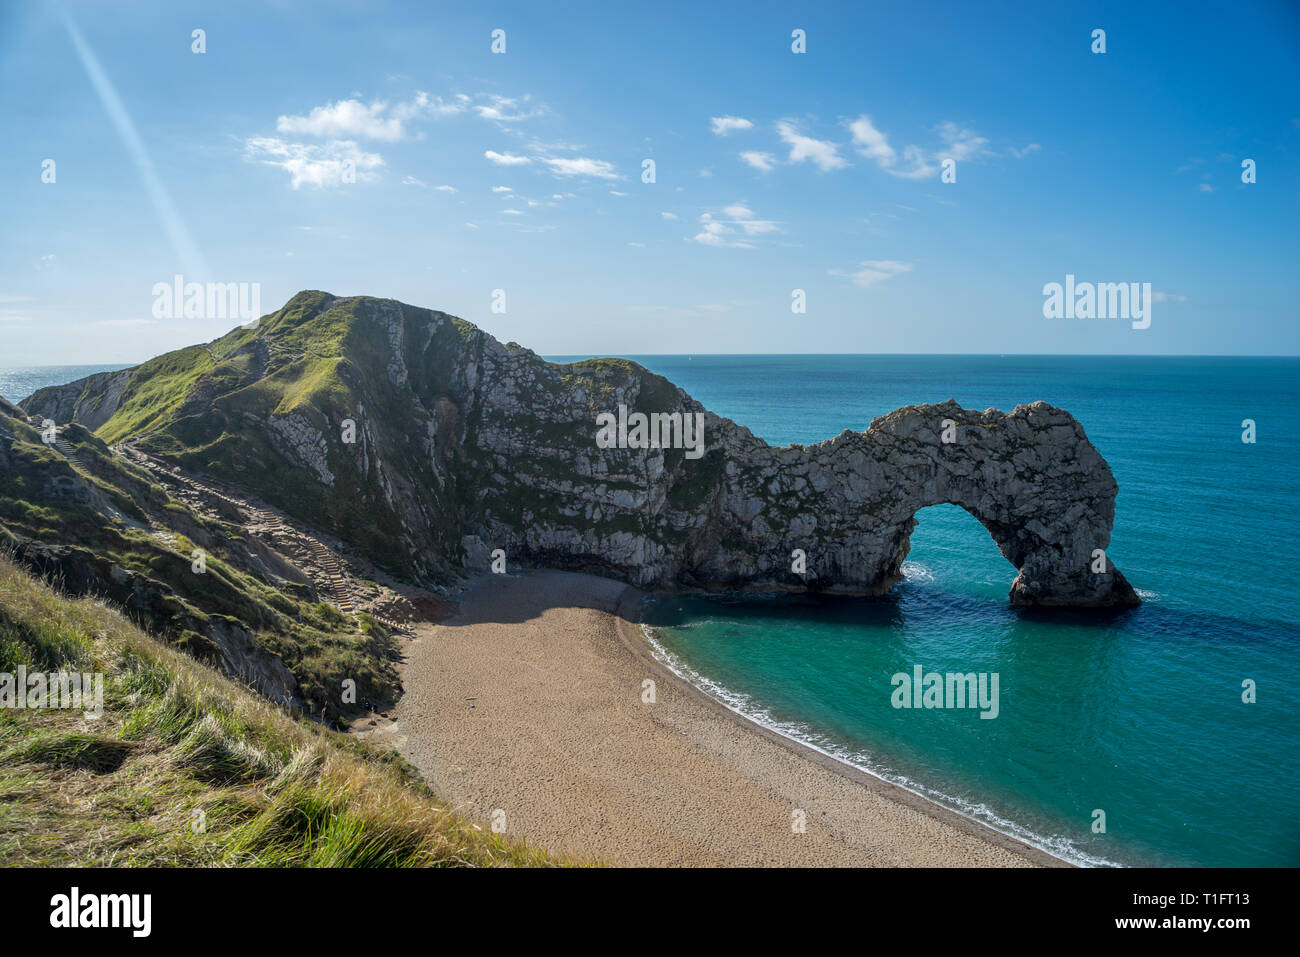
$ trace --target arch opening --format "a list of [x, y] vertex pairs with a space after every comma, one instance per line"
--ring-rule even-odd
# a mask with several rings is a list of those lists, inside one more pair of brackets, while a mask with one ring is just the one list
[[1003, 600], [1019, 569], [1004, 553], [996, 537], [976, 515], [960, 505], [945, 502], [919, 508], [912, 516], [913, 526], [900, 545], [900, 573], [903, 582]]

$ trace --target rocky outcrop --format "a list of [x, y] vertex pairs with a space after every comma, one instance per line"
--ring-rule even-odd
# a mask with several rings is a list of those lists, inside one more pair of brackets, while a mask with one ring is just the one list
[[[1133, 590], [1107, 557], [1117, 485], [1105, 461], [1070, 414], [1040, 401], [1008, 412], [963, 410], [956, 402], [902, 408], [878, 419], [864, 433], [849, 432], [812, 446], [771, 447], [741, 426], [709, 412], [670, 383], [627, 363], [556, 367], [490, 343], [473, 373], [480, 386], [468, 393], [467, 417], [480, 423], [466, 438], [468, 483], [478, 492], [466, 510], [477, 540], [525, 562], [610, 572], [645, 588], [771, 588], [843, 594], [879, 594], [899, 580], [918, 509], [941, 503], [956, 504], [977, 517], [1018, 572], [1009, 595], [1014, 605], [1124, 608], [1139, 603]], [[598, 448], [596, 414], [633, 411], [703, 416], [702, 455], [693, 461], [676, 448]]]
[[[192, 386], [210, 399], [131, 438], [183, 463], [224, 472], [304, 520], [327, 527], [377, 561], [425, 583], [445, 582], [448, 572], [485, 566], [499, 548], [509, 566], [529, 564], [597, 571], [649, 588], [772, 588], [844, 594], [880, 594], [898, 580], [919, 508], [954, 503], [977, 517], [1018, 572], [1010, 590], [1014, 605], [1124, 608], [1139, 600], [1107, 556], [1117, 487], [1109, 468], [1070, 413], [1038, 401], [1007, 412], [963, 410], [956, 402], [905, 407], [875, 420], [868, 429], [807, 446], [772, 447], [736, 423], [709, 412], [673, 384], [630, 361], [606, 359], [558, 366], [513, 343], [505, 345], [455, 317], [394, 302], [310, 292], [261, 322], [256, 337], [213, 343], [213, 356], [227, 356]], [[640, 444], [633, 414], [669, 416], [666, 441]], [[601, 415], [621, 415], [625, 420], [612, 445], [599, 439]], [[38, 415], [67, 410], [39, 394], [23, 405]], [[703, 424], [701, 446], [670, 426], [697, 419]], [[84, 387], [78, 409], [92, 407]], [[340, 423], [354, 422], [351, 442]], [[334, 356], [321, 343], [336, 342]]]
[[118, 409], [124, 391], [131, 381], [136, 367], [112, 372], [101, 373], [64, 385], [47, 387], [39, 390], [26, 400], [24, 407], [28, 414], [60, 423], [76, 422], [93, 431], [101, 427]]
[[274, 702], [295, 708], [301, 705], [296, 679], [280, 658], [260, 645], [253, 632], [228, 616], [202, 616], [186, 605], [166, 584], [120, 566], [88, 549], [27, 541], [13, 544], [11, 551], [15, 560], [72, 596], [90, 595], [113, 600], [142, 627], [160, 632], [166, 630], [186, 637], [179, 643], [198, 658], [221, 669], [224, 674], [251, 687]]

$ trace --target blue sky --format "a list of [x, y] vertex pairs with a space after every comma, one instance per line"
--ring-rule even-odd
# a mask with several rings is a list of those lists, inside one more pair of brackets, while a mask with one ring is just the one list
[[[229, 320], [153, 319], [153, 285], [181, 272], [187, 280], [259, 283], [263, 313], [305, 288], [389, 297], [444, 310], [545, 354], [864, 352], [1298, 354], [1300, 210], [1300, 4], [1285, 2], [1130, 4], [782, 4], [366, 3], [9, 3], [0, 8], [0, 183], [0, 365], [132, 362], [226, 332]], [[1156, 294], [1150, 329], [1134, 330], [1126, 320], [1044, 319], [1042, 287], [1070, 275], [1091, 282], [1149, 282]], [[1256, 160], [1257, 183], [1241, 183], [1242, 159]], [[942, 159], [955, 159], [957, 182], [940, 182]], [[792, 289], [806, 291], [807, 313], [791, 313]], [[807, 53], [791, 52], [793, 29], [805, 30]], [[492, 30], [505, 30], [506, 53], [491, 52]], [[491, 312], [494, 289], [506, 290], [506, 313]], [[1106, 53], [1090, 52], [1096, 28], [1106, 30]], [[43, 160], [56, 160], [55, 183], [41, 182]], [[191, 52], [195, 28], [205, 30], [206, 53]], [[655, 161], [655, 183], [641, 181], [645, 158]], [[345, 160], [359, 171], [354, 184], [340, 181]]]

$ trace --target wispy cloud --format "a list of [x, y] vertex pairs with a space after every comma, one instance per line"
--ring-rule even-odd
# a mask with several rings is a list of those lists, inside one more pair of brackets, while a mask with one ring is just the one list
[[853, 270], [844, 270], [832, 269], [828, 270], [829, 275], [845, 277], [851, 280], [855, 285], [866, 287], [883, 281], [911, 270], [913, 265], [906, 262], [890, 260], [871, 260], [860, 262]]
[[899, 154], [889, 142], [886, 134], [875, 127], [869, 116], [862, 114], [848, 125], [855, 146], [859, 154], [873, 161], [882, 169], [899, 178], [920, 179], [934, 175], [938, 168], [927, 162], [923, 151], [918, 146], [907, 146], [903, 152], [903, 165], [899, 166]]
[[606, 161], [594, 159], [587, 157], [541, 157], [540, 161], [548, 166], [556, 176], [571, 177], [583, 176], [611, 180], [619, 178], [612, 164]]
[[731, 116], [711, 117], [711, 128], [714, 135], [725, 136], [733, 132], [745, 131], [753, 128], [753, 123], [749, 120], [741, 117]]
[[751, 238], [781, 231], [776, 221], [757, 219], [747, 203], [737, 202], [724, 208], [716, 213], [707, 211], [699, 217], [700, 230], [691, 240], [697, 243], [712, 246], [742, 248], [755, 248]]
[[946, 147], [940, 154], [942, 158], [950, 158], [959, 162], [977, 157], [992, 155], [992, 151], [988, 148], [989, 140], [972, 130], [959, 127], [956, 123], [945, 121], [935, 129]]
[[516, 123], [539, 116], [546, 112], [545, 107], [531, 104], [531, 97], [515, 98], [489, 94], [486, 98], [488, 102], [474, 105], [473, 108], [479, 117], [502, 124]]
[[412, 100], [390, 106], [386, 101], [362, 102], [358, 99], [346, 99], [313, 108], [306, 116], [281, 115], [277, 121], [277, 133], [305, 135], [321, 138], [355, 138], [389, 142], [396, 142], [409, 138], [407, 123], [416, 118], [449, 115], [464, 111], [463, 104], [445, 101], [419, 90]]
[[284, 169], [290, 174], [292, 188], [297, 189], [304, 185], [320, 188], [343, 185], [345, 172], [350, 166], [359, 181], [370, 181], [376, 178], [375, 171], [385, 165], [380, 155], [363, 151], [353, 141], [333, 141], [324, 145], [295, 143], [272, 137], [257, 137], [245, 141], [245, 159]]
[[810, 161], [817, 165], [823, 172], [839, 169], [849, 165], [839, 154], [837, 145], [829, 141], [812, 138], [803, 134], [792, 121], [784, 120], [777, 123], [777, 132], [783, 142], [790, 146], [790, 153], [787, 161], [792, 164]]
[[759, 151], [744, 151], [739, 154], [741, 160], [750, 166], [761, 171], [767, 172], [773, 169], [776, 163], [775, 158], [771, 153]]
[[[868, 115], [862, 114], [847, 124], [855, 147], [859, 154], [872, 161], [881, 169], [898, 178], [918, 180], [938, 175], [943, 160], [950, 159], [959, 162], [996, 155], [990, 147], [989, 140], [972, 129], [962, 127], [951, 121], [942, 122], [934, 129], [943, 146], [931, 151], [915, 144], [904, 147], [901, 153], [891, 145], [886, 134], [876, 126]], [[1023, 150], [1009, 150], [1014, 157], [1020, 158], [1040, 148], [1037, 144], [1031, 144]]]
[[520, 166], [529, 164], [533, 161], [528, 157], [520, 155], [508, 153], [501, 153], [491, 150], [486, 150], [483, 155], [491, 162], [497, 165], [506, 166]]

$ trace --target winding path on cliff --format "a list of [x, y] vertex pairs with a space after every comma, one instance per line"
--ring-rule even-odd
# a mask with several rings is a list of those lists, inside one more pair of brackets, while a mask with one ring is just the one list
[[[845, 769], [762, 731], [708, 701], [649, 657], [627, 618], [629, 589], [615, 581], [576, 573], [541, 571], [480, 579], [463, 594], [459, 614], [437, 625], [419, 625], [402, 674], [405, 693], [394, 714], [397, 721], [374, 735], [397, 746], [441, 795], [485, 823], [503, 811], [506, 831], [558, 851], [625, 865], [874, 865], [1015, 866], [1060, 864], [1054, 859], [883, 782]], [[642, 703], [642, 681], [656, 681], [656, 703]], [[807, 833], [793, 833], [792, 813], [806, 814]]]

